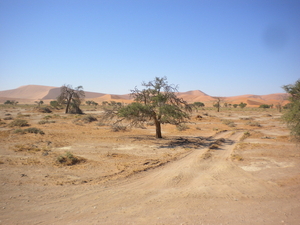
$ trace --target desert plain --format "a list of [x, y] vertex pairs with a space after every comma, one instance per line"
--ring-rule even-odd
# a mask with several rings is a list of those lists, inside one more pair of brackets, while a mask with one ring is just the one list
[[[0, 207], [0, 224], [7, 224], [208, 224], [300, 224], [300, 146], [290, 140], [289, 131], [280, 118], [282, 114], [275, 109], [263, 109], [248, 107], [243, 109], [223, 108], [218, 112], [212, 107], [201, 108], [191, 114], [191, 119], [182, 130], [167, 124], [162, 126], [163, 139], [155, 139], [155, 127], [150, 123], [138, 128], [132, 128], [121, 131], [113, 130], [108, 121], [102, 121], [103, 109], [99, 106], [83, 106], [83, 115], [64, 114], [64, 110], [54, 110], [50, 113], [40, 112], [35, 105], [0, 106], [0, 170], [1, 174], [0, 191], [1, 196]], [[27, 120], [28, 126], [23, 127], [12, 127], [8, 124], [17, 119]], [[36, 128], [43, 133], [21, 132], [28, 128]], [[71, 163], [65, 160], [68, 157], [74, 159]], [[86, 118], [94, 118], [93, 122]]]

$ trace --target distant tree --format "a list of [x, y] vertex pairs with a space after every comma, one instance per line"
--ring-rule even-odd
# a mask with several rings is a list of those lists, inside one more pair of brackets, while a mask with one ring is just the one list
[[87, 106], [88, 105], [91, 105], [92, 101], [86, 101]]
[[66, 108], [65, 113], [74, 113], [78, 114], [82, 113], [81, 109], [79, 108], [82, 101], [85, 96], [85, 93], [82, 86], [79, 86], [73, 89], [72, 86], [68, 85], [63, 85], [61, 88], [61, 92], [57, 99], [58, 103], [61, 104], [66, 104]]
[[282, 117], [283, 119], [287, 124], [291, 132], [291, 136], [297, 141], [300, 142], [300, 79], [298, 80], [297, 80], [295, 84], [291, 85], [293, 84], [283, 86], [283, 89], [290, 95], [289, 100], [290, 101], [289, 106], [287, 110]]
[[263, 104], [258, 107], [260, 108], [270, 108], [270, 105], [266, 104]]
[[156, 138], [162, 138], [161, 125], [166, 123], [176, 125], [183, 123], [187, 119], [189, 119], [189, 113], [191, 112], [191, 108], [189, 106], [186, 101], [176, 96], [177, 88], [172, 85], [169, 85], [166, 77], [162, 78], [156, 77], [154, 81], [151, 81], [147, 83], [143, 82], [142, 84], [145, 88], [141, 90], [137, 89], [131, 90], [131, 94], [134, 98], [134, 102], [128, 105], [119, 107], [119, 108], [116, 114], [121, 120], [126, 119], [131, 121], [131, 125], [137, 125], [149, 121], [149, 120], [154, 122], [156, 129]]
[[248, 105], [247, 104], [242, 102], [239, 104], [240, 108], [244, 108]]
[[213, 105], [213, 107], [217, 108], [217, 112], [220, 112], [221, 104], [221, 99], [218, 97], [216, 101]]
[[224, 107], [228, 108], [226, 107], [228, 107], [228, 103], [225, 102], [224, 105]]
[[50, 101], [50, 105], [55, 108], [59, 107], [59, 105], [58, 101]]
[[200, 102], [195, 102], [193, 103], [195, 107], [204, 107], [206, 105], [204, 103]]
[[7, 100], [3, 103], [5, 104], [16, 105], [18, 104], [18, 101], [12, 100]]
[[44, 103], [41, 99], [40, 101], [35, 101], [36, 105], [37, 103], [39, 108], [43, 103]]
[[103, 101], [102, 104], [104, 106], [108, 105], [109, 104], [108, 101]]
[[237, 108], [238, 104], [233, 104], [233, 107], [236, 108]]
[[13, 103], [9, 100], [7, 100], [3, 103], [5, 104], [9, 104], [13, 105]]

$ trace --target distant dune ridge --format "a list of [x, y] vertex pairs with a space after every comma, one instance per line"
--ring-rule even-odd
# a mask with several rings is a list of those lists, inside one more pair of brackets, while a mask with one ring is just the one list
[[[15, 89], [0, 91], [0, 103], [3, 103], [7, 100], [16, 100], [20, 103], [31, 104], [38, 100], [42, 100], [46, 103], [56, 99], [56, 98], [60, 93], [60, 87], [56, 87], [36, 85], [26, 85]], [[262, 104], [275, 104], [279, 103], [284, 104], [288, 103], [287, 99], [289, 94], [283, 93], [276, 93], [278, 94], [260, 95], [244, 95], [229, 97], [220, 97], [222, 103], [234, 104], [238, 104], [242, 102], [247, 103], [247, 106], [253, 107], [257, 107]], [[104, 101], [115, 101], [119, 102], [128, 103], [132, 102], [132, 98], [130, 94], [118, 95], [99, 93], [95, 92], [91, 92], [85, 91], [85, 100], [93, 100], [100, 104]], [[186, 101], [190, 103], [198, 102], [202, 102], [210, 106], [215, 102], [217, 98], [209, 95], [199, 90], [195, 90], [191, 91], [183, 92], [178, 92], [178, 97], [182, 98]]]

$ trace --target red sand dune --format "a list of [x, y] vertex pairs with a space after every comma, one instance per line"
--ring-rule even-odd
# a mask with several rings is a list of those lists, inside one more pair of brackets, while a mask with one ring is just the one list
[[[15, 89], [0, 91], [0, 103], [3, 103], [7, 100], [16, 100], [20, 103], [33, 103], [38, 100], [42, 100], [46, 102], [56, 99], [60, 92], [60, 87], [55, 87], [36, 85], [26, 85]], [[284, 93], [276, 93], [278, 94], [260, 95], [246, 95], [227, 97], [221, 97], [222, 103], [237, 104], [242, 102], [247, 103], [248, 106], [253, 107], [257, 107], [262, 104], [278, 104], [276, 103], [286, 104], [287, 102], [288, 95]], [[130, 94], [118, 95], [107, 94], [92, 92], [85, 91], [85, 100], [93, 100], [100, 104], [104, 101], [115, 101], [119, 102], [128, 103], [132, 102], [132, 98]], [[204, 102], [207, 106], [211, 106], [218, 98], [210, 96], [199, 90], [194, 90], [192, 91], [184, 92], [180, 92], [176, 95], [181, 98], [190, 103], [199, 102]]]

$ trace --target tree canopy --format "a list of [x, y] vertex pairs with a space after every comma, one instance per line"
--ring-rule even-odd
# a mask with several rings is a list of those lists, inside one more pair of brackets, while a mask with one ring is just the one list
[[149, 121], [153, 121], [155, 125], [156, 129], [156, 138], [162, 138], [161, 125], [166, 123], [170, 124], [177, 125], [186, 121], [189, 117], [189, 112], [191, 112], [191, 108], [184, 99], [176, 97], [177, 90], [177, 86], [169, 85], [166, 77], [161, 78], [157, 77], [154, 80], [147, 83], [143, 82], [142, 85], [145, 89], [139, 90], [136, 86], [134, 90], [131, 90], [131, 94], [134, 98], [134, 102], [128, 105], [120, 107], [116, 115], [121, 119], [125, 119], [130, 121], [132, 126]]
[[79, 107], [85, 96], [85, 93], [82, 86], [79, 86], [73, 89], [71, 85], [63, 85], [61, 88], [61, 92], [59, 96], [57, 98], [58, 103], [61, 104], [66, 104], [66, 108], [65, 113], [74, 113], [78, 114], [82, 113], [81, 109]]
[[291, 131], [291, 134], [295, 141], [300, 141], [300, 79], [296, 81], [296, 83], [292, 85], [293, 84], [283, 86], [283, 88], [289, 95], [290, 93], [289, 102], [290, 100], [289, 106], [286, 111], [282, 117]]

